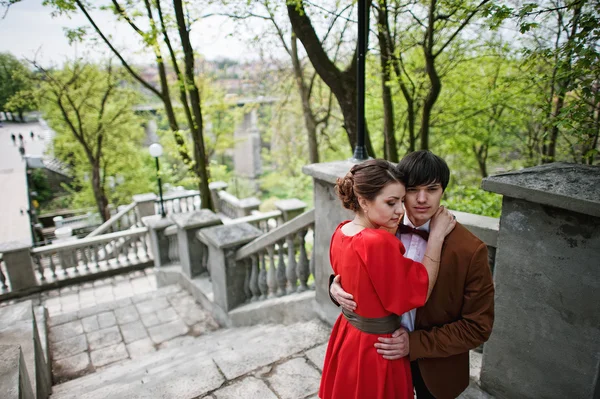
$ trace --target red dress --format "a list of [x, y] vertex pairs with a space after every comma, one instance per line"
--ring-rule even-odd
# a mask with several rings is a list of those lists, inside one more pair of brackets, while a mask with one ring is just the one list
[[[401, 241], [387, 231], [372, 229], [365, 229], [353, 236], [346, 236], [340, 229], [347, 221], [339, 225], [332, 237], [330, 248], [330, 261], [335, 273], [341, 275], [341, 280], [344, 290], [353, 294], [357, 307], [355, 311], [358, 315], [369, 318], [379, 318], [392, 314], [400, 315], [414, 308], [423, 306], [426, 300], [428, 285], [428, 275], [424, 266], [403, 256], [405, 249]], [[320, 399], [413, 399], [413, 390], [410, 366], [408, 357], [396, 360], [387, 360], [377, 353], [374, 345], [379, 337], [390, 337], [391, 334], [377, 335], [363, 332], [352, 326], [341, 313], [332, 330], [325, 358], [319, 394]]]

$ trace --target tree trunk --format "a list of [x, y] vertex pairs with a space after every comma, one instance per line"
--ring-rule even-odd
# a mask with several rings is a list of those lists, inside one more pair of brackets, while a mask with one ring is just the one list
[[100, 173], [100, 166], [98, 162], [90, 158], [90, 162], [92, 166], [92, 180], [91, 178], [93, 192], [94, 196], [99, 212], [103, 222], [106, 222], [110, 217], [110, 212], [108, 208], [108, 200], [105, 192], [103, 188]]
[[380, 62], [382, 70], [381, 78], [382, 88], [382, 97], [384, 117], [383, 131], [384, 135], [384, 153], [387, 160], [398, 163], [398, 155], [397, 144], [395, 135], [394, 106], [390, 85], [391, 79], [391, 65], [390, 46], [385, 28], [387, 25], [387, 3], [384, 1], [380, 3], [380, 9], [377, 16], [378, 20], [378, 36], [380, 48]]
[[[294, 32], [303, 45], [315, 70], [330, 89], [338, 101], [344, 120], [344, 127], [347, 133], [349, 143], [353, 151], [357, 141], [357, 119], [356, 115], [358, 106], [356, 80], [357, 71], [356, 52], [351, 63], [346, 70], [342, 71], [330, 60], [325, 51], [304, 8], [303, 1], [296, 3], [288, 3], [287, 8], [290, 21]], [[372, 146], [367, 128], [365, 126], [365, 145], [370, 156], [377, 157]]]
[[441, 81], [437, 72], [435, 64], [435, 56], [433, 55], [435, 18], [435, 13], [437, 0], [431, 0], [428, 15], [428, 25], [423, 45], [424, 57], [426, 65], [426, 71], [430, 81], [430, 88], [423, 104], [420, 132], [420, 148], [423, 150], [429, 150], [429, 133], [431, 114], [434, 105], [441, 91]]
[[300, 94], [305, 125], [307, 133], [309, 156], [309, 163], [318, 163], [319, 159], [317, 135], [317, 123], [311, 108], [309, 90], [304, 81], [304, 75], [298, 55], [297, 46], [297, 36], [292, 32], [291, 45], [291, 51], [290, 53], [296, 81]]
[[199, 186], [202, 208], [214, 210], [212, 199], [209, 188], [209, 178], [208, 163], [203, 136], [203, 124], [199, 91], [195, 81], [194, 72], [194, 55], [190, 40], [183, 8], [182, 0], [173, 0], [179, 33], [184, 54], [185, 66], [186, 87], [189, 95], [194, 121], [194, 125], [190, 127], [194, 143], [194, 153], [197, 173], [200, 179]]

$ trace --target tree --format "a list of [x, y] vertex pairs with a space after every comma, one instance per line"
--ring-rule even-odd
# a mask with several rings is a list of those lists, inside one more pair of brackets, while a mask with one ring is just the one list
[[35, 108], [35, 102], [33, 98], [27, 94], [31, 88], [31, 71], [21, 62], [15, 57], [8, 53], [0, 53], [0, 112], [5, 112], [18, 113], [20, 121], [23, 121], [23, 113], [31, 110]]
[[600, 98], [598, 91], [600, 72], [600, 33], [598, 29], [600, 22], [600, 5], [597, 1], [579, 0], [571, 1], [560, 0], [551, 2], [541, 1], [524, 5], [518, 12], [518, 21], [523, 32], [532, 34], [532, 39], [527, 44], [528, 60], [534, 64], [541, 73], [539, 81], [544, 94], [543, 116], [545, 120], [543, 124], [541, 154], [543, 163], [554, 162], [559, 156], [557, 149], [562, 138], [572, 162], [592, 162], [598, 149]]
[[[173, 7], [174, 21], [167, 16], [171, 13], [165, 13], [160, 0], [137, 2], [127, 0], [123, 3], [112, 0], [110, 9], [135, 32], [140, 36], [145, 47], [153, 51], [160, 80], [160, 89], [156, 88], [139, 74], [134, 69], [112, 42], [109, 36], [97, 24], [90, 13], [91, 5], [83, 0], [45, 0], [44, 4], [50, 4], [60, 13], [70, 13], [78, 10], [82, 12], [96, 33], [116, 57], [133, 78], [163, 102], [171, 131], [176, 142], [179, 154], [183, 161], [198, 178], [202, 208], [214, 209], [208, 185], [210, 179], [207, 152], [204, 140], [204, 125], [199, 91], [194, 76], [195, 55], [189, 39], [189, 34], [192, 25], [189, 15], [188, 4], [178, 0], [174, 0]], [[162, 53], [163, 46], [167, 48], [172, 67], [175, 73], [181, 106], [185, 112], [188, 131], [192, 138], [193, 160], [189, 152], [174, 110], [166, 68]], [[183, 71], [170, 35], [174, 29], [179, 37], [180, 51], [183, 55]], [[84, 31], [80, 30], [70, 31], [71, 35], [80, 36]], [[148, 30], [143, 30], [140, 26], [147, 26]], [[142, 24], [138, 24], [138, 19], [142, 19]]]
[[[311, 20], [306, 11], [303, 0], [296, 0], [287, 2], [287, 11], [295, 35], [301, 41], [314, 69], [336, 97], [344, 118], [344, 125], [351, 148], [356, 146], [358, 129], [356, 116], [357, 106], [357, 57], [358, 45], [356, 44], [354, 55], [350, 61], [348, 66], [343, 70], [338, 67], [335, 61], [329, 57], [321, 39], [320, 40]], [[375, 158], [376, 154], [370, 141], [369, 130], [365, 127], [365, 145], [369, 154]]]
[[55, 142], [55, 154], [58, 158], [71, 164], [77, 175], [76, 179], [84, 186], [88, 180], [98, 210], [104, 222], [110, 218], [109, 201], [107, 190], [108, 178], [133, 168], [139, 170], [136, 144], [141, 144], [143, 131], [131, 108], [138, 98], [138, 94], [126, 86], [127, 81], [122, 71], [116, 69], [109, 63], [105, 68], [77, 60], [66, 64], [62, 70], [49, 70], [35, 62], [33, 63], [39, 75], [39, 87], [36, 92], [39, 97], [44, 116], [57, 134]]
[[[251, 4], [236, 4], [234, 13], [220, 13], [236, 20], [244, 21], [250, 19], [267, 21], [270, 26], [271, 33], [276, 39], [275, 44], [281, 46], [290, 57], [291, 65], [291, 70], [299, 96], [303, 114], [304, 124], [307, 133], [308, 149], [308, 161], [312, 163], [319, 163], [319, 136], [324, 135], [332, 115], [333, 95], [330, 90], [324, 105], [315, 93], [319, 90], [322, 81], [317, 75], [316, 71], [307, 65], [307, 60], [301, 56], [302, 47], [298, 45], [298, 39], [290, 25], [289, 19], [286, 14], [283, 21], [280, 5], [266, 0], [262, 0]], [[333, 31], [334, 26], [340, 15], [330, 19], [323, 41], [324, 42]], [[337, 59], [343, 42], [341, 38], [335, 42], [333, 58], [334, 63]], [[265, 35], [261, 34], [260, 45], [271, 46], [273, 42], [265, 40]], [[271, 63], [279, 63], [278, 60], [267, 60]], [[289, 71], [288, 67], [284, 66], [279, 69]], [[233, 6], [229, 1], [228, 6]]]

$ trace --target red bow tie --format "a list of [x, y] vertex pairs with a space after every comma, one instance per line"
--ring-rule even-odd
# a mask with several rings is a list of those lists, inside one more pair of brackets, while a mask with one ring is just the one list
[[423, 238], [423, 239], [427, 241], [429, 237], [429, 232], [411, 227], [403, 224], [399, 224], [397, 232], [400, 234], [416, 234]]

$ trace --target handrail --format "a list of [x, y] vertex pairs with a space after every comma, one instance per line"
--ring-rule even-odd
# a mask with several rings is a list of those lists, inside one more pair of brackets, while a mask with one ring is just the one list
[[32, 249], [31, 252], [34, 254], [44, 254], [48, 252], [52, 252], [58, 250], [67, 250], [110, 241], [120, 238], [142, 235], [148, 232], [148, 227], [138, 227], [118, 232], [111, 233], [91, 238], [88, 237], [63, 243], [53, 244]]
[[119, 220], [126, 214], [137, 206], [137, 202], [133, 202], [120, 211], [89, 234], [85, 238], [91, 238], [99, 235], [105, 232], [111, 227], [116, 224], [118, 220]]
[[[192, 197], [200, 195], [200, 192], [197, 190], [184, 190], [186, 191], [176, 192], [163, 196], [163, 201]], [[161, 199], [156, 199], [155, 202], [159, 203]]]
[[239, 261], [262, 250], [268, 246], [273, 245], [285, 239], [289, 235], [309, 226], [315, 222], [315, 214], [314, 209], [311, 209], [278, 227], [270, 232], [261, 236], [239, 249], [236, 253], [236, 260]]
[[246, 223], [250, 223], [250, 224], [282, 216], [282, 212], [278, 210], [273, 210], [275, 211], [264, 212], [239, 218], [231, 219], [227, 219], [223, 221], [223, 224], [229, 225], [233, 224]]

